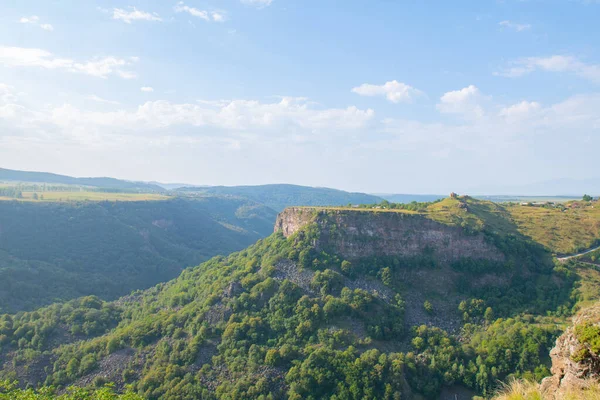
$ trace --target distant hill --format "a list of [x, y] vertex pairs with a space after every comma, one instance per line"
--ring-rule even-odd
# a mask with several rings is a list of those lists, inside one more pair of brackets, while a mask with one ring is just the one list
[[167, 190], [175, 190], [180, 188], [192, 186], [192, 185], [184, 183], [165, 183], [154, 181], [149, 181], [151, 182], [146, 182], [149, 184], [159, 186]]
[[180, 188], [179, 191], [184, 192], [193, 192], [217, 195], [223, 195], [243, 197], [265, 205], [277, 211], [281, 211], [287, 207], [292, 206], [329, 206], [355, 204], [370, 204], [382, 202], [383, 198], [377, 196], [361, 193], [352, 193], [334, 189], [283, 184], [273, 184], [269, 185], [247, 186], [232, 186], [192, 187]]
[[0, 201], [0, 310], [16, 312], [57, 301], [93, 294], [106, 299], [112, 299], [176, 277], [183, 268], [198, 264], [216, 255], [225, 255], [243, 248], [272, 233], [276, 212], [247, 200], [227, 198], [207, 197], [193, 200], [176, 199], [163, 201], [131, 202], [45, 203]]
[[75, 185], [87, 186], [110, 189], [134, 191], [155, 192], [164, 192], [165, 189], [158, 185], [140, 182], [134, 182], [105, 177], [87, 178], [80, 178], [43, 172], [22, 171], [0, 168], [0, 181], [30, 182], [54, 184]]

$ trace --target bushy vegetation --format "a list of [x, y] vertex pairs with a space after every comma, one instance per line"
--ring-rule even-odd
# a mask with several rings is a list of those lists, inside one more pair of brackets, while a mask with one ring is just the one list
[[18, 388], [17, 384], [9, 381], [0, 381], [0, 400], [144, 400], [141, 396], [129, 391], [123, 394], [117, 394], [111, 386], [97, 389], [90, 389], [74, 387], [68, 388], [66, 393], [59, 394], [54, 388], [45, 387], [38, 390], [32, 389], [25, 390]]

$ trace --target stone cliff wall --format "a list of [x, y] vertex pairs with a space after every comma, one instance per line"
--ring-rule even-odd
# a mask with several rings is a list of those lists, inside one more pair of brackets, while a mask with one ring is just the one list
[[600, 305], [596, 305], [579, 312], [573, 319], [573, 326], [569, 327], [557, 340], [555, 346], [550, 353], [552, 361], [551, 376], [544, 379], [541, 384], [542, 391], [548, 399], [563, 399], [566, 391], [573, 390], [578, 390], [585, 389], [590, 382], [596, 382], [600, 381], [600, 356], [594, 354], [588, 351], [585, 357], [579, 360], [576, 356], [584, 349], [584, 345], [580, 343], [575, 334], [574, 327], [585, 322], [598, 324], [600, 321]]
[[441, 224], [420, 215], [397, 212], [379, 212], [375, 211], [297, 208], [288, 208], [278, 215], [274, 231], [281, 231], [287, 238], [305, 226], [313, 222], [319, 225], [320, 236], [316, 246], [322, 248], [331, 248], [338, 254], [350, 259], [374, 256], [389, 256], [412, 257], [430, 253], [441, 262], [450, 262], [464, 258], [504, 261], [504, 255], [494, 246], [486, 242], [483, 234], [467, 234], [462, 228]]

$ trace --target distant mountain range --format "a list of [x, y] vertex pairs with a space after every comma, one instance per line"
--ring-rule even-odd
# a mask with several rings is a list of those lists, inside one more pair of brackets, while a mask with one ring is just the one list
[[135, 182], [106, 177], [93, 177], [80, 178], [44, 172], [22, 171], [0, 168], [0, 181], [31, 182], [52, 184], [75, 185], [87, 186], [101, 188], [120, 190], [147, 192], [164, 192], [164, 189], [160, 186], [148, 183], [140, 182]]
[[[312, 187], [287, 184], [273, 184], [249, 186], [213, 186], [191, 185], [183, 183], [138, 182], [105, 177], [88, 177], [80, 178], [43, 172], [20, 171], [0, 168], [0, 181], [25, 182], [86, 186], [90, 187], [133, 192], [156, 193], [168, 191], [188, 194], [192, 193], [246, 198], [265, 205], [279, 212], [289, 206], [329, 206], [355, 204], [368, 204], [379, 203], [384, 200], [396, 203], [428, 202], [444, 198], [448, 195], [436, 194], [407, 194], [383, 193], [367, 194], [320, 187]], [[595, 196], [600, 195], [600, 178], [578, 180], [574, 179], [557, 179], [525, 185], [503, 186], [487, 186], [475, 187], [465, 193], [496, 202], [511, 201], [520, 201], [526, 198], [535, 197], [544, 198], [551, 197], [556, 198], [565, 197], [565, 199], [579, 198], [585, 194]]]

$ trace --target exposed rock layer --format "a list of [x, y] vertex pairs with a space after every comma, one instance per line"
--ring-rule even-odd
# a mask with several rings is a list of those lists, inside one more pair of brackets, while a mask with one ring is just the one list
[[486, 241], [484, 234], [469, 234], [459, 227], [442, 224], [421, 215], [397, 212], [387, 212], [307, 208], [288, 208], [278, 215], [274, 231], [281, 231], [287, 238], [308, 224], [315, 223], [319, 225], [320, 234], [317, 247], [331, 248], [337, 253], [349, 259], [376, 256], [389, 256], [412, 257], [430, 254], [442, 262], [452, 262], [462, 258], [483, 259], [503, 262], [505, 256], [495, 247]]
[[556, 345], [550, 353], [552, 361], [552, 366], [551, 371], [553, 375], [544, 379], [541, 385], [541, 390], [545, 394], [545, 398], [552, 399], [562, 399], [567, 391], [575, 389], [585, 389], [589, 382], [600, 380], [600, 357], [588, 351], [586, 356], [581, 359], [575, 357], [585, 348], [586, 344], [580, 343], [575, 334], [575, 326], [585, 323], [600, 323], [600, 304], [596, 306], [586, 309], [573, 318], [573, 326], [569, 327], [556, 341]]

